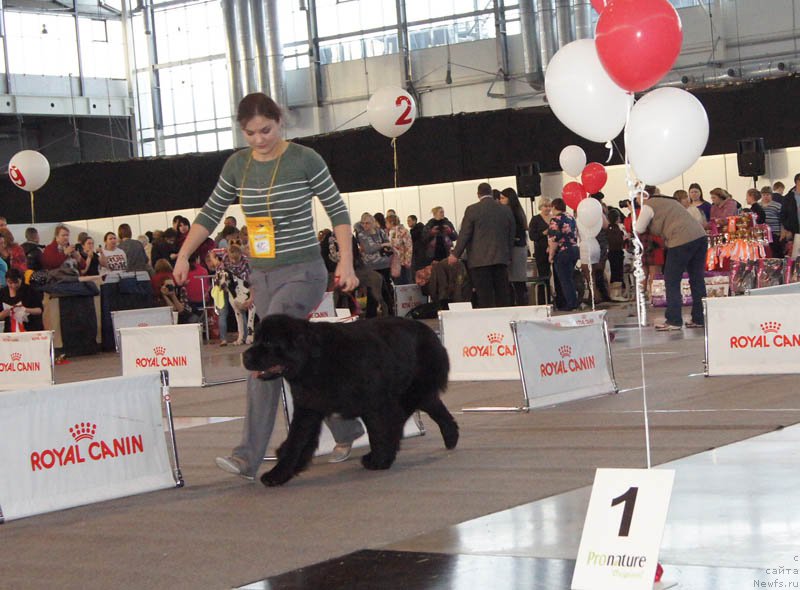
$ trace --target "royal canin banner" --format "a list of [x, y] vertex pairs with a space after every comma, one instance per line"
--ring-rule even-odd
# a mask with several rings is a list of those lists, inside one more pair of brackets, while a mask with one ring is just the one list
[[409, 311], [427, 302], [428, 298], [422, 292], [421, 288], [415, 284], [397, 285], [394, 287], [395, 301], [395, 315], [399, 317], [406, 317]]
[[323, 297], [318, 306], [308, 315], [309, 319], [319, 318], [336, 317], [336, 313], [333, 296], [333, 292], [328, 291], [324, 293]]
[[111, 312], [113, 327], [115, 335], [116, 350], [119, 351], [120, 342], [117, 330], [123, 328], [142, 327], [171, 325], [174, 323], [173, 318], [172, 308], [167, 306], [162, 307], [144, 308]]
[[160, 374], [133, 377], [120, 377], [59, 385], [45, 388], [0, 393], [0, 487], [0, 511], [3, 519], [9, 520], [169, 487], [176, 485], [168, 453], [162, 418]]
[[53, 356], [53, 331], [37, 331], [35, 332], [17, 332], [0, 334], [0, 390], [7, 390], [52, 385], [54, 381]]
[[186, 324], [182, 325], [158, 326], [136, 328], [124, 328], [119, 330], [120, 338], [120, 348], [123, 376], [156, 373], [166, 369], [169, 373], [169, 385], [179, 387], [203, 386], [204, 381], [201, 350], [201, 326], [197, 324]]
[[516, 347], [510, 325], [511, 321], [536, 320], [546, 319], [550, 314], [551, 306], [520, 306], [512, 307], [467, 310], [463, 311], [440, 311], [441, 336], [443, 343], [448, 352], [450, 364], [450, 380], [456, 381], [485, 380], [516, 380], [520, 378], [516, 354]]
[[617, 391], [613, 375], [606, 336], [605, 311], [587, 313], [558, 316], [539, 321], [519, 321], [514, 324], [524, 387], [529, 407], [540, 407]]
[[787, 374], [800, 373], [800, 315], [796, 314], [800, 306], [800, 294], [756, 295], [704, 300], [706, 333], [706, 370], [708, 375]]

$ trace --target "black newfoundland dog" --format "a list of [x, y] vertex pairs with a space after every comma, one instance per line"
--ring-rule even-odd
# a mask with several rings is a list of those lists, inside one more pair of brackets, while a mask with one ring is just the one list
[[457, 424], [438, 396], [447, 386], [449, 367], [447, 352], [431, 329], [418, 321], [388, 317], [343, 324], [337, 323], [309, 322], [283, 315], [276, 315], [265, 318], [256, 329], [254, 344], [243, 355], [244, 366], [249, 370], [261, 372], [264, 379], [283, 377], [290, 383], [294, 404], [294, 414], [287, 439], [278, 450], [278, 463], [260, 478], [267, 487], [284, 484], [309, 465], [317, 447], [323, 418], [335, 412], [347, 418], [361, 417], [368, 433], [371, 450], [360, 460], [366, 469], [388, 469], [394, 461], [399, 448], [405, 422], [417, 410], [424, 410], [439, 426], [446, 448], [456, 447], [459, 435]]

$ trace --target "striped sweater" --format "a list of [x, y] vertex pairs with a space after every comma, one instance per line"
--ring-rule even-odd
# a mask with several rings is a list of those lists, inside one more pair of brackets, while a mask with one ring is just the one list
[[313, 227], [312, 208], [312, 197], [317, 194], [333, 225], [351, 224], [348, 210], [324, 161], [314, 150], [291, 142], [282, 156], [267, 208], [267, 196], [277, 161], [261, 162], [253, 159], [247, 169], [250, 149], [242, 149], [231, 155], [224, 165], [216, 187], [195, 220], [212, 233], [226, 213], [228, 206], [240, 199], [245, 217], [273, 216], [276, 235], [276, 257], [271, 259], [249, 258], [252, 268], [265, 270], [279, 266], [317, 260], [320, 256], [319, 244]]

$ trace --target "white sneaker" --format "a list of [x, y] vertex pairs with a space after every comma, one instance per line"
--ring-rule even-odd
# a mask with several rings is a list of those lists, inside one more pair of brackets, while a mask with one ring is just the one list
[[248, 481], [254, 481], [255, 477], [252, 475], [247, 474], [243, 472], [244, 466], [242, 462], [238, 458], [231, 456], [224, 457], [217, 457], [215, 460], [216, 465], [225, 472], [237, 475]]
[[337, 443], [332, 452], [328, 461], [330, 463], [337, 463], [346, 461], [350, 457], [352, 449], [352, 443]]

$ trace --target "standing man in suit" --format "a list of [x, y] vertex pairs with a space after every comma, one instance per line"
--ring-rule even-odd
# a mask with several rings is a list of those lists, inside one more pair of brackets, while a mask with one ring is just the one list
[[459, 238], [447, 261], [454, 265], [465, 251], [471, 280], [476, 291], [478, 308], [502, 307], [510, 305], [509, 283], [507, 270], [510, 263], [515, 235], [515, 220], [510, 208], [493, 199], [491, 186], [487, 183], [480, 183], [477, 193], [479, 201], [467, 207], [460, 228]]

